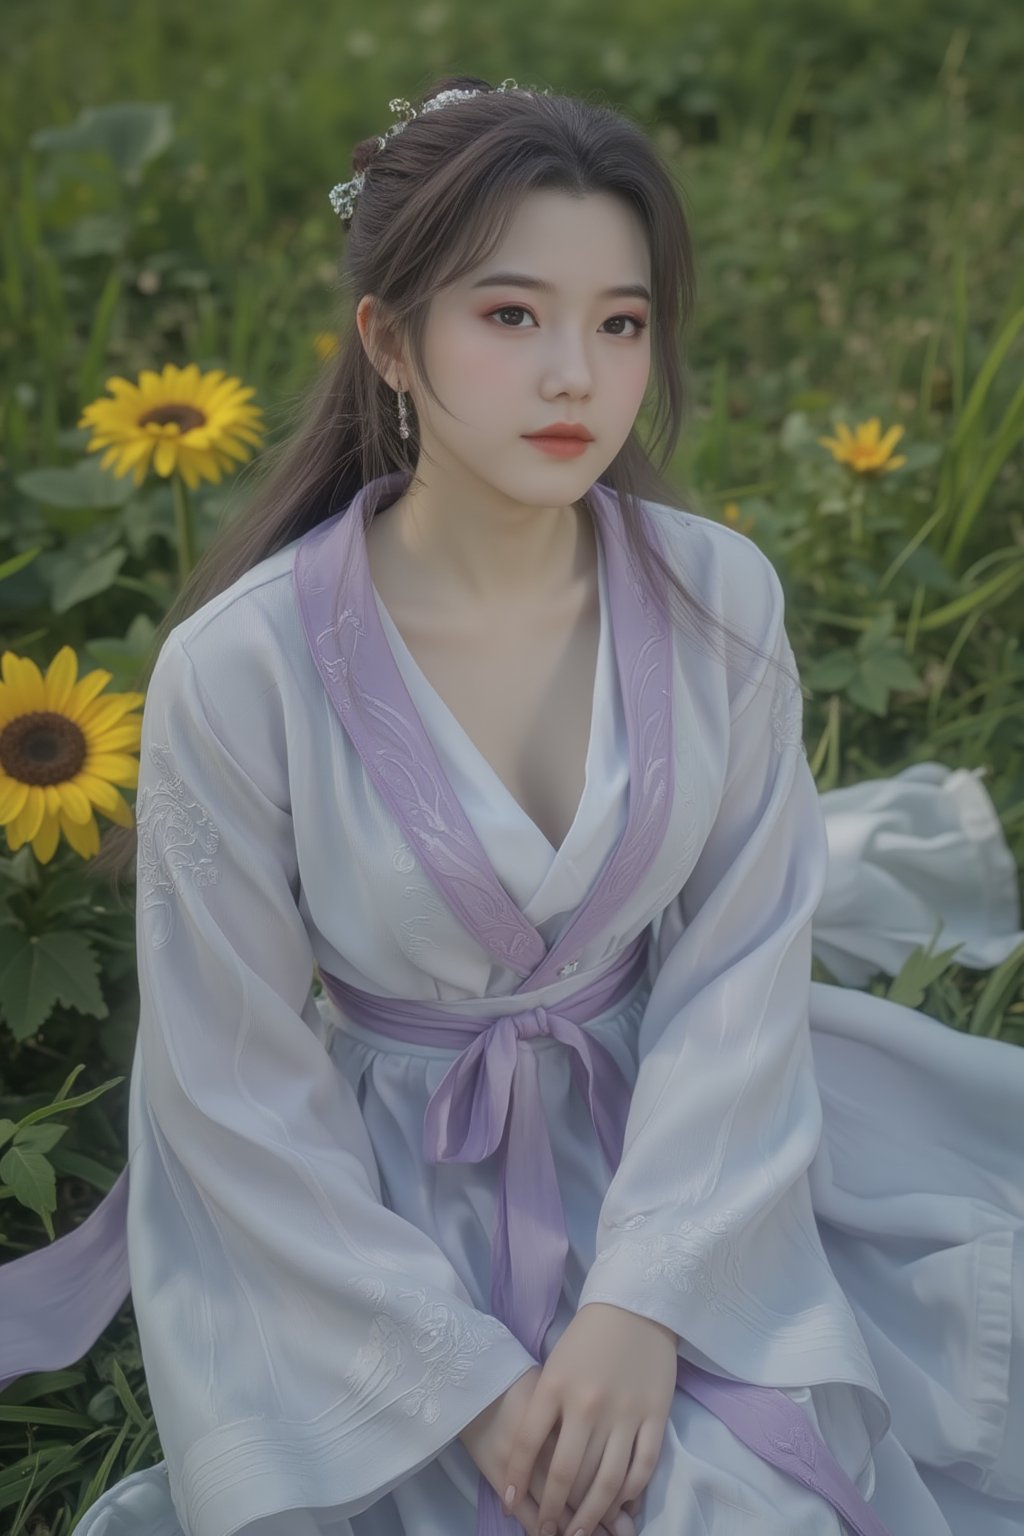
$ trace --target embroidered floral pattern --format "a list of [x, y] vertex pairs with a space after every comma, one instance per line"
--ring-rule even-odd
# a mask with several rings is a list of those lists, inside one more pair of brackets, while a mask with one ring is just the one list
[[[769, 1429], [766, 1432], [772, 1444], [780, 1455], [798, 1461], [812, 1471], [816, 1469], [818, 1441], [809, 1426], [805, 1429], [802, 1425], [794, 1424], [788, 1438], [783, 1438]], [[815, 1483], [811, 1485], [820, 1489], [820, 1485]]]
[[780, 660], [787, 671], [777, 672], [774, 697], [771, 708], [771, 727], [773, 746], [777, 752], [782, 753], [790, 747], [798, 747], [801, 753], [806, 757], [806, 749], [802, 734], [803, 700], [800, 685], [790, 673], [797, 674], [798, 670], [790, 643], [784, 634]]
[[148, 758], [160, 776], [145, 775], [140, 782], [135, 811], [138, 839], [138, 887], [145, 926], [153, 948], [158, 949], [167, 944], [173, 935], [175, 915], [174, 899], [186, 879], [199, 888], [219, 882], [221, 872], [214, 858], [220, 841], [219, 830], [205, 807], [191, 795], [177, 768], [169, 744], [153, 742], [149, 745]]
[[[709, 1311], [723, 1310], [717, 1294], [726, 1271], [734, 1266], [734, 1250], [729, 1231], [742, 1217], [742, 1213], [732, 1208], [726, 1208], [705, 1221], [680, 1220], [671, 1231], [654, 1233], [635, 1239], [622, 1239], [610, 1243], [597, 1254], [592, 1274], [622, 1252], [632, 1263], [636, 1276], [642, 1284], [666, 1283], [682, 1293], [698, 1292]], [[646, 1223], [647, 1216], [635, 1215], [610, 1225], [620, 1231], [636, 1231]]]
[[401, 1409], [409, 1416], [422, 1416], [426, 1423], [434, 1423], [440, 1416], [445, 1389], [462, 1383], [482, 1353], [501, 1338], [508, 1339], [508, 1331], [498, 1319], [484, 1313], [464, 1315], [435, 1296], [428, 1298], [427, 1289], [391, 1289], [378, 1279], [360, 1274], [347, 1283], [375, 1308], [367, 1338], [343, 1375], [363, 1403], [379, 1396], [401, 1372], [409, 1345], [424, 1366], [419, 1380], [402, 1394]]

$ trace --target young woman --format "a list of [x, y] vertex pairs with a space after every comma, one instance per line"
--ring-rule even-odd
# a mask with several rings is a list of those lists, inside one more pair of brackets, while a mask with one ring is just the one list
[[[442, 83], [395, 133], [360, 146], [347, 190], [349, 329], [333, 371], [252, 514], [213, 549], [171, 616], [147, 690], [136, 814], [141, 1015], [130, 1097], [130, 1172], [91, 1220], [70, 1310], [53, 1277], [80, 1231], [0, 1272], [21, 1274], [20, 1348], [0, 1355], [0, 1379], [79, 1357], [127, 1293], [123, 1238], [163, 1462], [122, 1479], [78, 1523], [78, 1536], [489, 1536], [517, 1531], [658, 1536], [1003, 1536], [1024, 1530], [1023, 1052], [957, 1031], [852, 986], [928, 939], [938, 911], [972, 963], [992, 964], [1020, 941], [1015, 872], [978, 779], [935, 766], [835, 796], [834, 843], [802, 746], [801, 699], [776, 571], [753, 541], [678, 506], [635, 432], [652, 381], [666, 460], [680, 428], [684, 392], [677, 337], [692, 305], [692, 250], [676, 190], [643, 133], [604, 107], [462, 77]], [[843, 986], [810, 981], [821, 913], [820, 953]]]

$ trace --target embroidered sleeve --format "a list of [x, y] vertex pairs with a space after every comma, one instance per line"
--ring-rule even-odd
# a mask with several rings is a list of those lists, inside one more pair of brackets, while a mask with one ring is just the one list
[[811, 918], [826, 881], [827, 844], [819, 797], [803, 748], [800, 685], [785, 629], [782, 584], [765, 558], [760, 567], [772, 591], [762, 610], [770, 616], [759, 648], [781, 663], [781, 670], [764, 662], [735, 702], [719, 810], [673, 915], [639, 1031], [638, 1064], [622, 1159], [602, 1202], [594, 1262], [579, 1299], [620, 1305], [670, 1326], [698, 1364], [716, 1361], [730, 1371], [763, 1370], [770, 1355], [826, 1342], [864, 1352], [847, 1304], [828, 1266], [815, 1225], [806, 1173], [820, 1138], [821, 1116], [809, 1034]]
[[[313, 989], [313, 953], [297, 902], [299, 879], [290, 808], [267, 797], [237, 735], [244, 710], [219, 711], [214, 700], [227, 679], [200, 680], [183, 641], [172, 633], [154, 669], [144, 711], [138, 794], [137, 942], [141, 1010], [133, 1081], [129, 1237], [134, 1301], [154, 1410], [172, 1481], [181, 1488], [183, 1523], [198, 1530], [235, 1529], [235, 1522], [293, 1508], [299, 1488], [312, 1505], [355, 1511], [432, 1458], [534, 1361], [499, 1320], [477, 1309], [446, 1254], [422, 1231], [382, 1203], [372, 1147], [354, 1090], [324, 1049]], [[349, 900], [340, 868], [337, 900]]]

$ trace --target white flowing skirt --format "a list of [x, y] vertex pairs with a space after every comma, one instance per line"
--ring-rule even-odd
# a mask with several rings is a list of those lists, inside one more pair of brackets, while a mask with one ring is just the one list
[[[980, 969], [995, 966], [1023, 942], [1016, 870], [980, 774], [924, 763], [901, 774], [822, 794], [830, 854], [828, 882], [812, 928], [813, 951], [842, 985], [812, 982], [810, 1021], [824, 1132], [808, 1176], [822, 1245], [854, 1311], [893, 1417], [891, 1430], [871, 1449], [852, 1392], [840, 1382], [789, 1390], [894, 1536], [1024, 1536], [1024, 1049], [1006, 1042], [963, 1034], [900, 1004], [858, 990], [879, 970], [895, 975], [914, 946], [928, 944], [941, 920], [936, 949], [960, 944], [957, 961]], [[420, 1150], [424, 1107], [455, 1052], [383, 1039], [343, 1019], [325, 997], [320, 1003], [332, 1059], [358, 1090], [387, 1205], [428, 1233], [450, 1258], [477, 1306], [487, 1310], [494, 1189], [490, 1165], [425, 1165]], [[677, 1391], [637, 1526], [639, 1536], [846, 1536], [838, 1517], [822, 1499], [761, 1459], [685, 1391]], [[317, 1508], [314, 1501], [238, 1528], [246, 1536], [475, 1536], [478, 1472], [457, 1437], [423, 1467], [378, 1497]], [[571, 1320], [589, 1267], [608, 1173], [590, 1119], [572, 1084], [566, 1053], [556, 1040], [535, 1041], [570, 1244], [562, 1299], [547, 1338], [548, 1349]], [[186, 1536], [171, 1499], [165, 1461], [125, 1478], [99, 1498], [75, 1529], [75, 1536]], [[636, 1033], [647, 995], [646, 979], [626, 1001], [588, 1024], [632, 1081], [636, 1072]]]

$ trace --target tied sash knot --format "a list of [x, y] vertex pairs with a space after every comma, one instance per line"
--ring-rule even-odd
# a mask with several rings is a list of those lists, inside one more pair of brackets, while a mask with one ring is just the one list
[[556, 1310], [563, 1281], [568, 1242], [548, 1123], [542, 1100], [537, 1059], [528, 1042], [548, 1035], [567, 1046], [574, 1085], [588, 1107], [605, 1158], [613, 1172], [621, 1159], [629, 1100], [629, 1085], [609, 1051], [557, 1007], [539, 1006], [492, 1020], [452, 1064], [430, 1098], [424, 1118], [423, 1156], [432, 1163], [477, 1163], [496, 1152], [498, 1157], [497, 1212], [491, 1251], [491, 1308], [536, 1359]]
[[574, 1084], [588, 1108], [601, 1148], [612, 1173], [621, 1159], [631, 1096], [629, 1084], [610, 1051], [579, 1024], [622, 1002], [641, 979], [647, 966], [647, 934], [641, 933], [600, 975], [555, 1003], [510, 1011], [490, 1020], [452, 1012], [436, 1005], [372, 995], [321, 971], [322, 984], [344, 1015], [363, 1026], [396, 1039], [461, 1049], [429, 1099], [423, 1119], [423, 1156], [430, 1163], [477, 1163], [497, 1153], [496, 1217], [491, 1250], [490, 1310], [537, 1360], [558, 1304], [569, 1245], [533, 1041], [549, 1036], [566, 1045]]
[[[646, 945], [641, 934], [602, 976], [555, 1004], [511, 1011], [488, 1021], [447, 1012], [429, 1003], [403, 1001], [365, 993], [320, 970], [323, 987], [348, 1017], [372, 1030], [403, 1041], [462, 1048], [431, 1095], [424, 1115], [423, 1154], [432, 1163], [476, 1163], [497, 1152], [498, 1168], [495, 1229], [492, 1241], [491, 1311], [539, 1362], [544, 1336], [557, 1308], [569, 1245], [533, 1041], [546, 1036], [566, 1044], [574, 1083], [588, 1106], [596, 1134], [613, 1173], [621, 1160], [632, 1090], [609, 1050], [578, 1024], [622, 1001], [646, 969]], [[723, 1379], [679, 1358], [676, 1385], [698, 1400], [755, 1453], [828, 1501], [855, 1536], [890, 1536], [888, 1529], [812, 1427], [805, 1412], [781, 1390]], [[476, 1536], [520, 1536], [522, 1524], [505, 1513], [498, 1494], [480, 1473]]]

